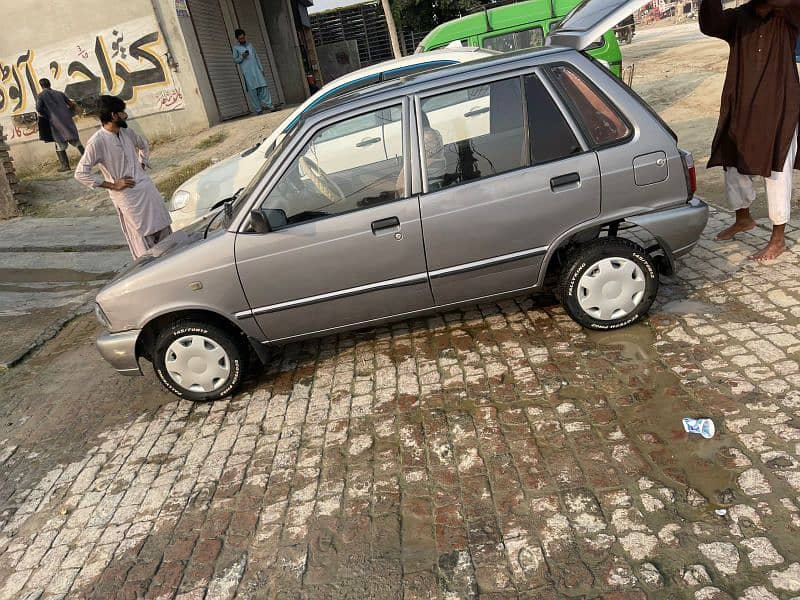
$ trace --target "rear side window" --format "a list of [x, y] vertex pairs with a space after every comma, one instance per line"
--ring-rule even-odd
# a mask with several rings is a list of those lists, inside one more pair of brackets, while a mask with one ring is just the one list
[[426, 98], [421, 103], [425, 158], [429, 190], [434, 191], [462, 183], [495, 175], [528, 166], [528, 147], [523, 113], [521, 81], [520, 77], [481, 85]]
[[506, 52], [530, 48], [540, 47], [544, 45], [544, 35], [542, 27], [534, 27], [530, 29], [490, 37], [484, 39], [482, 44], [484, 48], [502, 52]]
[[560, 110], [540, 80], [536, 75], [525, 76], [525, 86], [528, 116], [531, 159], [534, 165], [550, 162], [571, 156], [582, 152], [581, 146]]
[[613, 144], [627, 138], [631, 133], [630, 127], [615, 108], [587, 81], [578, 72], [566, 65], [559, 65], [550, 68], [550, 73], [556, 86], [568, 103], [589, 140], [596, 146], [603, 146]]

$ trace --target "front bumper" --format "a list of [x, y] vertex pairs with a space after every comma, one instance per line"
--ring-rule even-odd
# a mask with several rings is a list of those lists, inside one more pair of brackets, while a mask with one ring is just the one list
[[99, 336], [96, 341], [97, 348], [102, 357], [116, 369], [121, 374], [134, 376], [142, 374], [136, 354], [136, 343], [141, 330], [132, 330], [118, 333], [107, 333]]
[[685, 204], [678, 207], [626, 218], [626, 221], [634, 223], [651, 233], [660, 244], [670, 261], [691, 251], [697, 243], [707, 223], [709, 210], [707, 204], [699, 198], [694, 197]]

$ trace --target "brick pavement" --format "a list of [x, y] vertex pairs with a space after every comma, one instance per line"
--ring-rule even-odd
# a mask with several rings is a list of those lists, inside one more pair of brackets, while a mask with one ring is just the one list
[[[277, 364], [233, 399], [205, 405], [173, 400], [154, 413], [107, 431], [82, 459], [52, 469], [34, 486], [16, 486], [13, 479], [0, 476], [0, 486], [13, 492], [0, 511], [0, 598], [471, 598], [550, 598], [563, 596], [618, 598], [791, 598], [800, 592], [800, 271], [795, 250], [770, 267], [750, 264], [745, 259], [768, 235], [761, 228], [733, 243], [717, 245], [708, 234], [671, 281], [665, 282], [649, 322], [621, 332], [598, 334], [582, 331], [556, 305], [527, 297], [286, 348]], [[0, 464], [5, 473], [17, 472], [48, 450], [6, 440], [0, 443]], [[713, 416], [720, 432], [713, 441], [682, 434], [681, 416]], [[714, 213], [708, 232], [720, 229], [722, 214]]]

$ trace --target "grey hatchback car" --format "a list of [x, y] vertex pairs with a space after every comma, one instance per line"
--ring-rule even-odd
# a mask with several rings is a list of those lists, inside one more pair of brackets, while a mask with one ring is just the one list
[[467, 63], [364, 89], [322, 104], [279, 143], [249, 186], [211, 215], [164, 240], [97, 295], [97, 316], [110, 332], [97, 339], [99, 351], [120, 373], [141, 375], [140, 359], [150, 360], [160, 381], [180, 398], [211, 401], [236, 391], [250, 361], [266, 363], [271, 345], [365, 327], [505, 295], [520, 294], [552, 285], [569, 316], [589, 329], [612, 329], [626, 326], [645, 316], [657, 293], [660, 273], [669, 273], [675, 258], [693, 249], [707, 221], [707, 206], [694, 196], [694, 169], [691, 156], [678, 148], [676, 135], [641, 99], [602, 66], [580, 52], [643, 1], [593, 0], [580, 6], [551, 36], [549, 47]]

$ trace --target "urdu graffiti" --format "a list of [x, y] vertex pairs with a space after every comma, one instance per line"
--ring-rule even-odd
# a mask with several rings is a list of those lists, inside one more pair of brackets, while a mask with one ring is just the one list
[[165, 62], [167, 49], [157, 22], [152, 18], [144, 18], [118, 25], [103, 31], [88, 34], [57, 46], [24, 49], [12, 57], [0, 58], [0, 121], [9, 134], [10, 141], [20, 141], [36, 137], [37, 132], [35, 108], [36, 98], [40, 90], [38, 79], [45, 77], [51, 80], [53, 88], [62, 91], [77, 103], [82, 113], [92, 113], [99, 96], [103, 94], [117, 95], [125, 101], [132, 117], [185, 108], [182, 90]]

